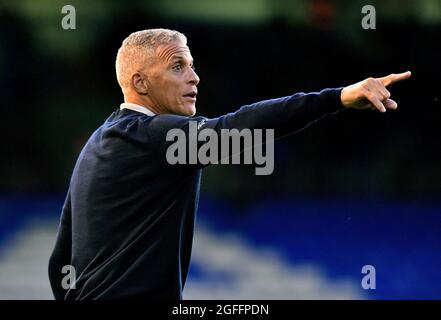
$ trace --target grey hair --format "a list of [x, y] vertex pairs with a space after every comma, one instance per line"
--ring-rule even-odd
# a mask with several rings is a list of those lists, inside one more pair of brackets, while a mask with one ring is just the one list
[[179, 40], [187, 44], [187, 39], [184, 34], [174, 30], [164, 29], [148, 29], [146, 30], [138, 31], [130, 34], [122, 43], [122, 44], [118, 51], [115, 64], [117, 80], [123, 92], [130, 87], [131, 77], [132, 73], [138, 68], [147, 63], [154, 53], [158, 46]]

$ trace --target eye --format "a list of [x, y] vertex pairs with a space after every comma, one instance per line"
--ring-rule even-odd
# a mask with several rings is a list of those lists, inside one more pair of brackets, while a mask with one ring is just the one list
[[196, 68], [193, 64], [190, 66], [193, 71], [197, 70], [196, 69]]
[[177, 71], [181, 71], [182, 67], [183, 66], [179, 63], [173, 66], [173, 70]]

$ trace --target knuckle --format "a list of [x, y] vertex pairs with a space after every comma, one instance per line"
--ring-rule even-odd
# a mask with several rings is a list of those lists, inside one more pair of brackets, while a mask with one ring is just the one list
[[366, 98], [371, 101], [375, 101], [376, 99], [375, 95], [370, 92], [369, 91], [366, 95]]

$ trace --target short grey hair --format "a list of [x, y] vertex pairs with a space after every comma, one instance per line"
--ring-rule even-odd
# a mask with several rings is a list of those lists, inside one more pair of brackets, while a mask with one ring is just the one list
[[148, 63], [158, 46], [170, 43], [179, 40], [185, 44], [187, 43], [187, 39], [184, 34], [174, 30], [164, 29], [149, 29], [145, 30], [139, 31], [130, 34], [123, 42], [118, 51], [115, 63], [117, 80], [123, 92], [130, 87], [131, 77], [132, 74], [137, 68]]

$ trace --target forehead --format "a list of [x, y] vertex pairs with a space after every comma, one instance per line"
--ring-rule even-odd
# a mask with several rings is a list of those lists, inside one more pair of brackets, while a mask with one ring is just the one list
[[186, 45], [181, 41], [176, 41], [168, 44], [160, 45], [156, 48], [155, 53], [158, 58], [166, 62], [170, 62], [173, 58], [178, 57], [182, 57], [186, 58], [190, 60], [193, 60], [191, 55], [190, 50], [187, 45]]

